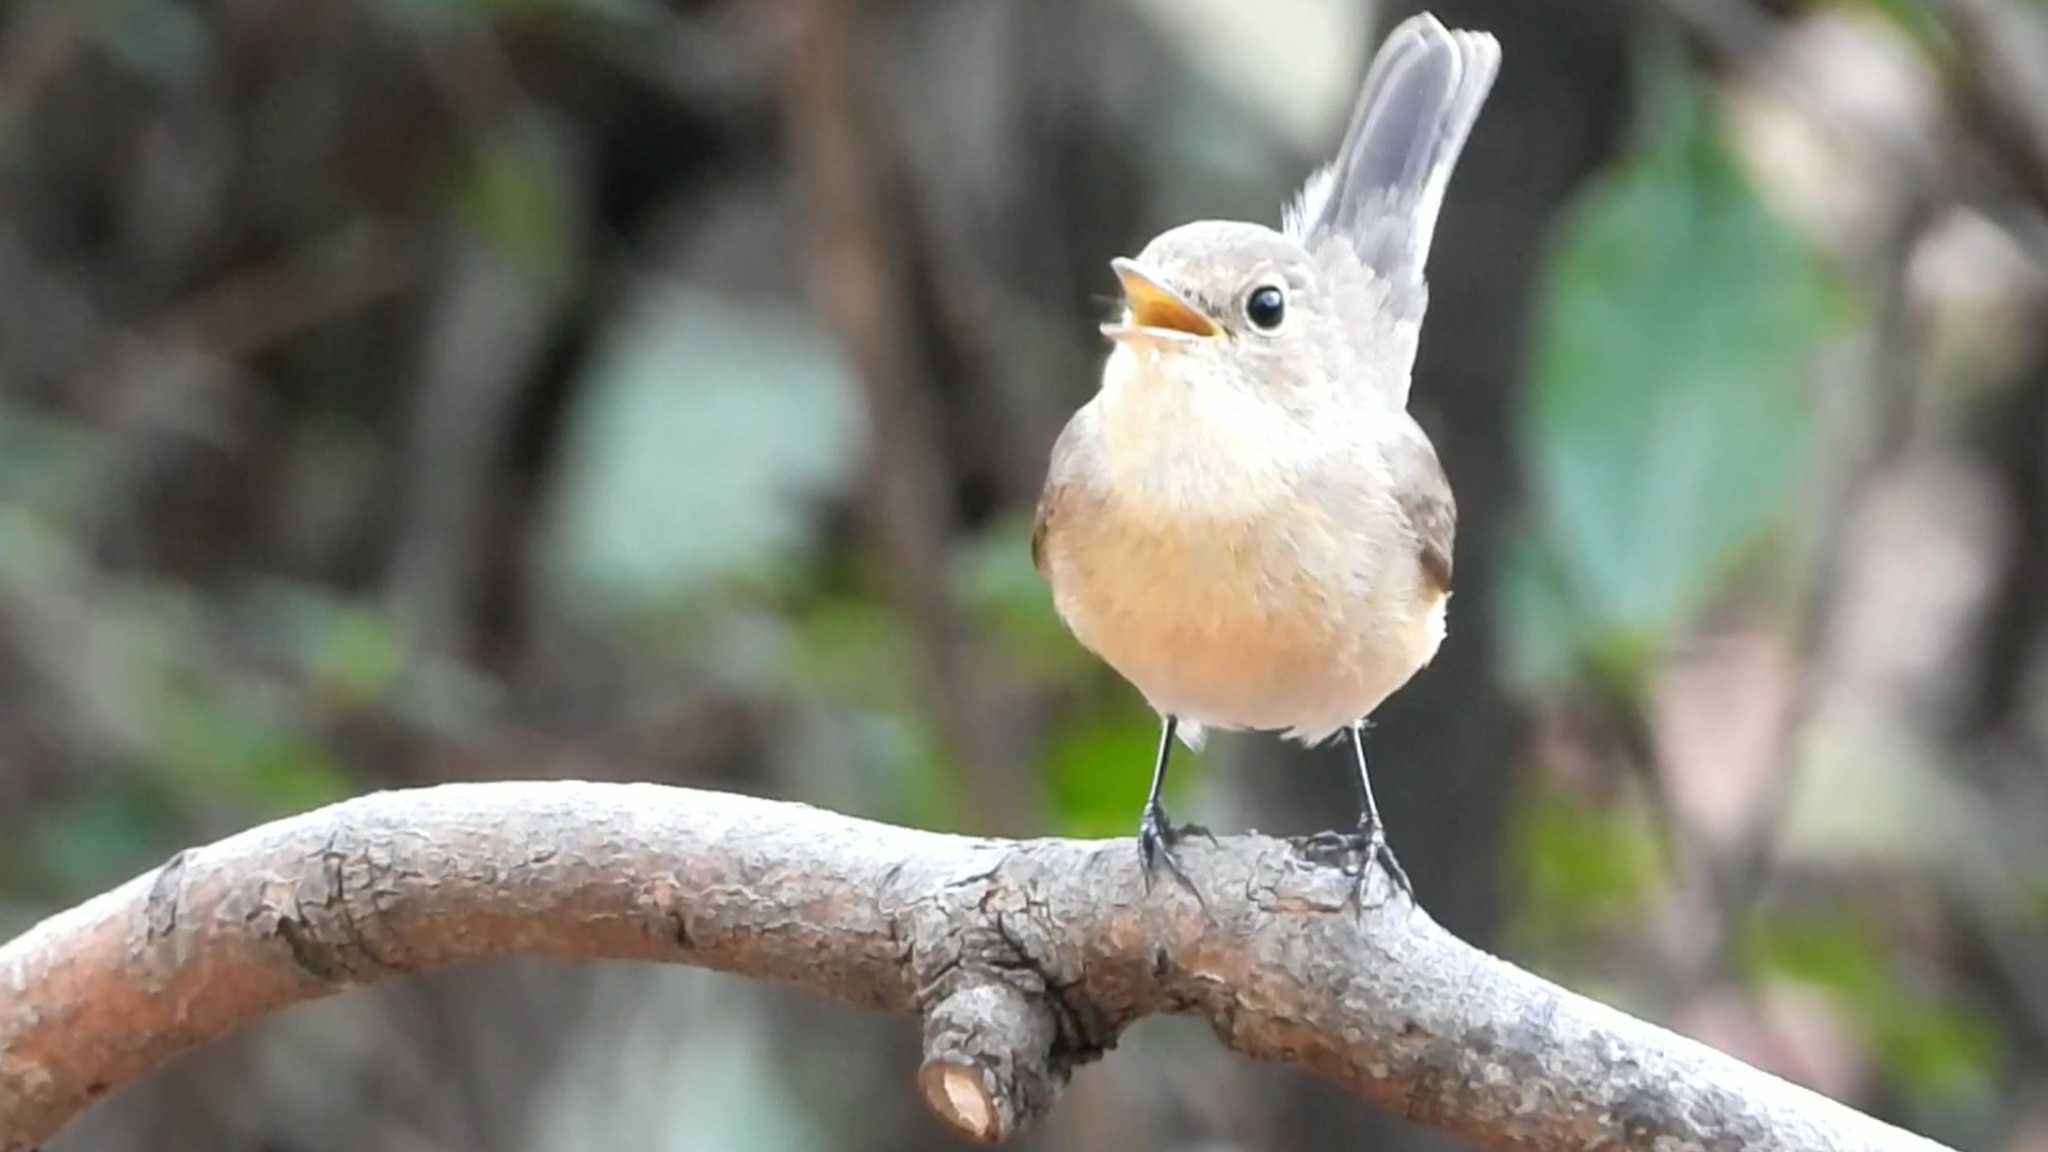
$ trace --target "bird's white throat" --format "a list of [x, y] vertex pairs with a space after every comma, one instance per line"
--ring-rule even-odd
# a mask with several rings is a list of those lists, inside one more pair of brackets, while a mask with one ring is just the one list
[[1104, 453], [1113, 491], [1118, 497], [1166, 513], [1186, 513], [1213, 520], [1260, 511], [1285, 494], [1292, 463], [1301, 451], [1298, 426], [1282, 409], [1251, 394], [1232, 380], [1211, 378], [1210, 360], [1197, 354], [1137, 341], [1119, 342], [1105, 365], [1103, 389], [1095, 401], [1100, 407]]

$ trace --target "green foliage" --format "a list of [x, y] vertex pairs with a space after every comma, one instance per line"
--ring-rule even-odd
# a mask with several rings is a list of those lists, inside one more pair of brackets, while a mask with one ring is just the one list
[[1841, 312], [1842, 296], [1813, 253], [1767, 213], [1726, 153], [1695, 83], [1675, 69], [1662, 79], [1649, 146], [1594, 187], [1567, 220], [1543, 281], [1537, 326], [1534, 390], [1522, 429], [1539, 501], [1534, 536], [1517, 550], [1505, 592], [1518, 673], [1546, 678], [1587, 660], [1623, 688], [1670, 640], [1781, 515], [1800, 469], [1808, 436], [1808, 400], [1799, 378]]
[[1887, 1082], [1927, 1110], [1980, 1102], [1992, 1095], [2004, 1057], [2003, 1039], [1994, 1022], [1975, 1006], [1903, 979], [1891, 957], [1890, 943], [1882, 927], [1867, 913], [1853, 909], [1760, 916], [1745, 935], [1741, 949], [1745, 967], [1754, 979], [1787, 979], [1824, 989], [1844, 1011], [1872, 1050]]
[[1877, 1003], [1890, 991], [1885, 942], [1880, 928], [1866, 915], [1852, 910], [1831, 914], [1783, 915], [1759, 918], [1745, 935], [1741, 952], [1745, 966], [1753, 975], [1776, 975], [1831, 989], [1865, 1003]]
[[1544, 948], [1581, 940], [1587, 935], [1616, 930], [1640, 919], [1667, 885], [1667, 875], [1655, 828], [1642, 809], [1629, 806], [1599, 809], [1556, 791], [1539, 788], [1512, 807], [1508, 855], [1511, 889], [1517, 893], [1518, 929], [1531, 947]]
[[[1113, 837], [1132, 833], [1143, 805], [1157, 748], [1160, 721], [1148, 710], [1127, 707], [1071, 721], [1058, 732], [1047, 757], [1050, 797], [1062, 836]], [[1200, 757], [1184, 747], [1176, 748], [1167, 786], [1168, 802], [1187, 794], [1200, 778]]]
[[795, 608], [797, 644], [791, 671], [797, 684], [836, 702], [873, 710], [909, 714], [920, 708], [916, 671], [921, 654], [915, 650], [908, 624], [891, 607], [878, 598], [839, 594], [820, 596]]
[[850, 476], [864, 437], [858, 400], [835, 349], [807, 314], [763, 301], [742, 305], [708, 293], [679, 288], [648, 294], [610, 336], [573, 421], [566, 474], [550, 547], [570, 598], [616, 608], [677, 603], [719, 581], [773, 570], [810, 539], [804, 499], [810, 493], [837, 490]]
[[1072, 637], [1054, 609], [1050, 588], [1030, 560], [1030, 519], [1019, 517], [995, 523], [961, 545], [955, 559], [955, 585], [961, 602], [972, 614], [978, 627], [1002, 645], [1006, 665], [1053, 682], [1075, 686], [1101, 666]]
[[496, 250], [543, 284], [560, 289], [571, 279], [575, 252], [571, 206], [566, 203], [562, 176], [540, 132], [507, 130], [480, 139], [469, 153], [456, 185], [455, 216], [483, 237]]
[[172, 798], [146, 780], [131, 779], [55, 805], [38, 813], [28, 832], [28, 860], [12, 862], [14, 866], [30, 868], [38, 885], [67, 897], [92, 892], [162, 861], [161, 846], [174, 840], [181, 829]]
[[1868, 8], [1896, 26], [1924, 51], [1939, 57], [1945, 57], [1953, 53], [1955, 47], [1947, 27], [1933, 5], [1924, 0], [1850, 0], [1851, 6]]
[[[187, 830], [181, 818], [203, 811], [234, 823], [318, 806], [349, 794], [351, 785], [322, 742], [327, 706], [358, 707], [381, 695], [402, 670], [407, 656], [381, 616], [360, 606], [307, 593], [258, 599], [271, 612], [257, 632], [282, 639], [281, 650], [245, 664], [215, 649], [214, 622], [198, 599], [180, 586], [104, 576], [83, 581], [84, 563], [70, 542], [25, 507], [0, 503], [0, 595], [11, 595], [53, 617], [44, 622], [68, 643], [65, 674], [51, 689], [63, 694], [98, 774], [88, 795], [61, 802], [38, 818], [5, 867], [69, 895], [101, 887], [161, 857]], [[74, 601], [83, 596], [93, 605], [87, 613]]]
[[367, 606], [304, 589], [280, 589], [267, 598], [269, 630], [281, 639], [287, 654], [323, 702], [342, 708], [359, 708], [380, 701], [393, 688], [411, 658], [410, 650], [388, 616]]
[[957, 827], [965, 799], [962, 772], [973, 769], [952, 763], [927, 713], [914, 629], [878, 590], [858, 579], [783, 605], [794, 630], [786, 667], [787, 679], [806, 696], [830, 703], [859, 781], [837, 805], [879, 818], [921, 827]]
[[158, 699], [154, 727], [161, 743], [158, 755], [171, 780], [198, 803], [230, 803], [259, 813], [278, 814], [302, 811], [344, 798], [351, 791], [345, 774], [315, 738], [265, 694], [215, 681], [170, 685]]
[[1578, 669], [1582, 639], [1590, 630], [1565, 582], [1562, 566], [1547, 552], [1545, 539], [1525, 530], [1509, 535], [1504, 549], [1498, 592], [1505, 643], [1503, 678], [1508, 685], [1526, 692], [1568, 681]]
[[1911, 1098], [1920, 1110], [1931, 1112], [1945, 1107], [1985, 1103], [1994, 1097], [2004, 1059], [2004, 1039], [1995, 1023], [1982, 1012], [1962, 1003], [1910, 1001], [1893, 1007], [1872, 1025], [1880, 1067], [1886, 1078]]

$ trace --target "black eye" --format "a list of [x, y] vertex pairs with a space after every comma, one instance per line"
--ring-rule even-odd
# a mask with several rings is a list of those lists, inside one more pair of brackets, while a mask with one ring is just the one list
[[1247, 319], [1260, 330], [1271, 331], [1279, 327], [1285, 317], [1286, 303], [1285, 296], [1281, 288], [1270, 284], [1256, 288], [1246, 299], [1245, 312]]

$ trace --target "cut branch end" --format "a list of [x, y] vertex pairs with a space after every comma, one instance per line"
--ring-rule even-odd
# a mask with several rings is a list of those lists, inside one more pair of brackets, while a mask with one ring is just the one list
[[925, 1056], [918, 1080], [925, 1102], [935, 1115], [961, 1135], [985, 1143], [1001, 1143], [1049, 1109], [1068, 1077], [1068, 1062], [1055, 1055], [1058, 1026], [1042, 992], [1027, 992], [993, 974], [973, 981], [943, 997], [926, 1013]]

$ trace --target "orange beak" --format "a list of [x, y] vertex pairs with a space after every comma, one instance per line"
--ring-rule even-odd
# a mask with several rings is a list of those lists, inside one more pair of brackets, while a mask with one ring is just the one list
[[1182, 295], [1132, 260], [1118, 257], [1110, 262], [1122, 285], [1126, 306], [1126, 316], [1123, 322], [1102, 325], [1104, 333], [1114, 338], [1143, 335], [1156, 337], [1170, 332], [1204, 338], [1222, 334], [1221, 327]]

